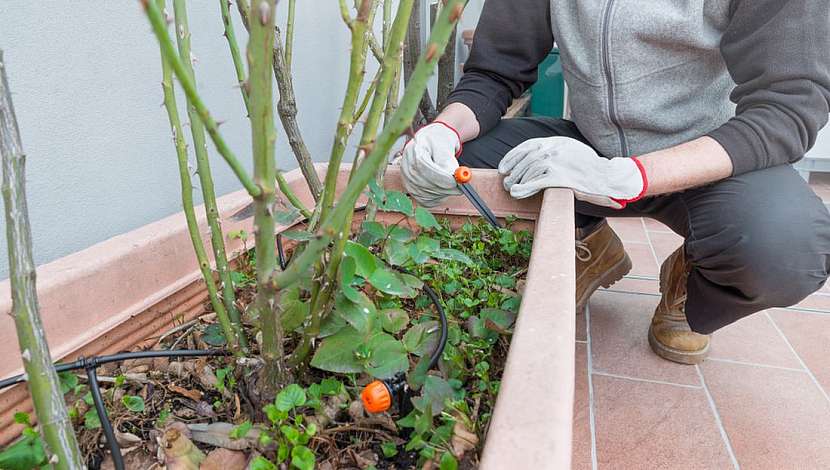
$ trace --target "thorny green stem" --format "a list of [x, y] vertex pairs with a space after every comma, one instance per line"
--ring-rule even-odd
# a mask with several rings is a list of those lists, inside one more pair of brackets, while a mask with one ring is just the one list
[[[401, 46], [400, 57], [395, 69], [395, 73], [386, 103], [386, 107], [384, 111], [384, 123], [389, 122], [396, 109], [399, 97], [401, 74], [401, 70], [404, 52]], [[366, 217], [366, 221], [375, 221], [377, 212], [377, 204], [372, 198], [367, 202]], [[388, 155], [378, 171], [375, 180], [378, 187], [383, 187], [383, 182], [388, 165]], [[392, 0], [384, 0], [384, 25], [386, 21], [387, 10], [391, 11]], [[388, 34], [384, 34], [384, 40], [385, 44], [389, 42]]]
[[[341, 1], [341, 12], [344, 16], [344, 20], [351, 31], [351, 42], [350, 69], [346, 92], [337, 126], [324, 184], [323, 197], [321, 203], [321, 219], [324, 219], [333, 208], [340, 166], [347, 142], [355, 124], [355, 110], [364, 76], [368, 44], [369, 29], [373, 22], [374, 13], [378, 4], [378, 0], [356, 0], [357, 12], [355, 18], [351, 19], [348, 9]], [[292, 358], [292, 365], [296, 366], [307, 356], [313, 339], [317, 336], [322, 315], [326, 313], [314, 307], [326, 305], [320, 303], [321, 297], [327, 297], [328, 287], [323, 287], [327, 280], [324, 276], [326, 269], [322, 259], [316, 262], [314, 268], [315, 275], [311, 293], [310, 305], [312, 306], [310, 325], [306, 328], [303, 340]]]
[[288, 14], [286, 26], [286, 35], [284, 56], [285, 65], [288, 72], [290, 75], [292, 68], [295, 24], [296, 8], [296, 0], [288, 0]]
[[[278, 104], [278, 113], [290, 145], [315, 202], [319, 201], [322, 191], [322, 185], [314, 165], [310, 152], [307, 147], [297, 122], [297, 110], [296, 99], [290, 69], [284, 59], [285, 55], [278, 27], [275, 33], [274, 56], [274, 74], [277, 81], [280, 97]], [[306, 208], [287, 185], [281, 172], [278, 169], [277, 174], [279, 186], [286, 197], [304, 216], [309, 217], [311, 212]], [[246, 0], [237, 0], [237, 6], [244, 25], [249, 29], [249, 8]], [[289, 18], [289, 26], [293, 29], [293, 19]]]
[[213, 118], [198, 93], [194, 82], [187, 73], [185, 66], [179, 56], [168, 34], [165, 19], [159, 6], [154, 2], [147, 0], [140, 0], [154, 32], [160, 45], [163, 56], [168, 60], [179, 82], [187, 97], [195, 108], [199, 115], [218, 151], [228, 164], [243, 186], [253, 198], [261, 194], [261, 188], [257, 186], [242, 166], [219, 132], [218, 124]]
[[[187, 108], [197, 165], [197, 171], [202, 191], [207, 221], [211, 232], [211, 242], [218, 274], [222, 289], [222, 304], [219, 309], [214, 308], [222, 326], [228, 319], [233, 335], [225, 337], [233, 351], [247, 350], [247, 342], [242, 327], [240, 315], [235, 303], [235, 294], [230, 272], [216, 198], [214, 183], [212, 177], [203, 124], [190, 99], [187, 99]], [[185, 0], [173, 0], [176, 35], [180, 57], [191, 58], [191, 34], [188, 23]], [[183, 62], [191, 80], [195, 81], [195, 75], [190, 59]], [[189, 184], [186, 190], [191, 191]]]
[[5, 204], [5, 216], [12, 302], [11, 316], [14, 320], [28, 387], [45, 444], [49, 467], [60, 470], [72, 470], [84, 468], [77, 442], [52, 361], [40, 316], [36, 287], [36, 272], [33, 259], [31, 234], [25, 190], [25, 159], [10, 93], [2, 50], [0, 50], [0, 150], [3, 172], [2, 191]]
[[244, 65], [236, 38], [230, 13], [230, 0], [219, 0], [222, 18], [224, 26], [224, 35], [227, 40], [235, 69], [238, 83], [247, 112], [250, 113], [248, 96], [245, 90], [246, 82], [246, 74]]
[[325, 219], [333, 206], [337, 184], [337, 178], [348, 138], [354, 127], [353, 119], [358, 97], [365, 72], [365, 67], [367, 51], [368, 29], [372, 22], [378, 0], [361, 0], [356, 16], [352, 21], [347, 8], [344, 13], [342, 10], [345, 4], [341, 1], [341, 13], [345, 14], [345, 20], [352, 32], [351, 41], [352, 46], [349, 75], [346, 93], [341, 109], [324, 184], [321, 218]]
[[254, 179], [262, 190], [261, 194], [254, 198], [255, 214], [254, 218], [255, 228], [257, 293], [253, 303], [254, 313], [260, 320], [262, 332], [262, 357], [264, 361], [263, 389], [265, 397], [274, 397], [278, 389], [287, 382], [288, 374], [284, 361], [283, 336], [280, 311], [277, 300], [277, 292], [271, 280], [276, 270], [274, 205], [276, 201], [275, 186], [277, 175], [274, 152], [275, 148], [276, 132], [274, 124], [273, 93], [273, 61], [276, 8], [276, 0], [255, 0], [249, 16], [250, 34], [247, 53], [249, 64], [249, 85], [254, 166]]
[[[353, 176], [330, 216], [323, 219], [321, 228], [317, 236], [285, 271], [275, 277], [274, 284], [281, 287], [294, 283], [310, 264], [319, 259], [322, 251], [333, 239], [336, 244], [331, 256], [342, 255], [342, 249], [336, 249], [346, 241], [355, 202], [386, 159], [387, 154], [401, 134], [409, 127], [427, 83], [442, 52], [445, 48], [452, 30], [463, 10], [466, 0], [448, 0], [447, 4], [433, 27], [427, 50], [420, 58], [414, 70], [408, 87], [398, 109]], [[326, 313], [324, 307], [328, 300], [323, 290], [317, 298], [312, 297], [312, 318], [306, 334], [292, 358], [292, 363], [301, 363], [311, 350], [311, 343], [318, 333], [322, 315]], [[385, 56], [384, 67], [390, 65], [389, 74], [385, 68], [376, 96], [380, 101], [377, 112], [378, 118], [389, 89], [390, 75], [394, 75], [394, 63], [400, 55], [399, 50], [403, 40], [402, 35], [400, 41], [391, 40]], [[392, 35], [405, 34], [413, 0], [401, 0]], [[333, 284], [338, 267], [331, 262], [324, 278]], [[379, 91], [385, 86], [386, 92]]]

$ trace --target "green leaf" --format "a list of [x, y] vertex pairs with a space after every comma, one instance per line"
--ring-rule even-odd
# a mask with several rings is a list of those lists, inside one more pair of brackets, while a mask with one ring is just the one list
[[427, 322], [416, 324], [409, 329], [404, 336], [403, 341], [406, 348], [409, 352], [419, 356], [427, 356], [432, 354], [436, 347], [439, 339], [439, 325], [437, 321], [427, 321]]
[[414, 208], [411, 199], [403, 193], [398, 191], [386, 191], [386, 199], [381, 209], [388, 212], [399, 212], [409, 216], [414, 215]]
[[248, 470], [277, 470], [277, 466], [268, 460], [261, 456], [257, 456], [251, 463]]
[[416, 244], [409, 244], [408, 246], [407, 253], [414, 263], [419, 264], [423, 264], [430, 260], [429, 254], [420, 250], [419, 249]]
[[380, 312], [381, 323], [384, 330], [390, 333], [394, 334], [398, 333], [408, 325], [409, 319], [407, 312], [401, 309], [386, 309]]
[[295, 428], [291, 426], [287, 425], [280, 426], [280, 430], [285, 437], [289, 442], [293, 444], [297, 444], [299, 440], [300, 436], [300, 432]]
[[408, 242], [414, 238], [414, 233], [410, 230], [403, 227], [397, 226], [391, 226], [388, 233], [389, 239], [394, 240], [401, 242]]
[[229, 434], [229, 437], [234, 440], [245, 438], [249, 432], [252, 428], [252, 423], [249, 421], [245, 421], [232, 429]]
[[205, 343], [211, 346], [215, 346], [217, 347], [226, 345], [226, 340], [223, 334], [221, 327], [218, 323], [213, 323], [204, 328], [201, 338]]
[[414, 289], [406, 285], [396, 273], [386, 269], [380, 268], [373, 273], [367, 281], [378, 290], [386, 294], [407, 298], [413, 297], [418, 294]]
[[439, 249], [432, 254], [435, 258], [456, 261], [463, 263], [469, 266], [475, 264], [471, 258], [462, 252], [458, 250], [447, 248], [443, 249]]
[[364, 246], [354, 242], [348, 241], [345, 246], [344, 253], [353, 259], [356, 264], [356, 274], [364, 278], [368, 278], [378, 267], [381, 264], [376, 256], [373, 254]]
[[24, 438], [4, 449], [0, 454], [0, 468], [11, 470], [28, 470], [40, 467], [46, 467], [48, 464], [40, 437], [25, 436]]
[[455, 457], [450, 452], [446, 452], [442, 455], [439, 466], [439, 470], [458, 470], [458, 463]]
[[101, 422], [97, 413], [94, 408], [87, 411], [84, 415], [84, 427], [87, 429], [97, 429], [101, 427]]
[[432, 229], [430, 228], [440, 229], [441, 227], [434, 215], [427, 210], [422, 207], [417, 207], [415, 211], [415, 218], [418, 225], [424, 229]]
[[422, 413], [416, 417], [415, 424], [415, 433], [421, 435], [433, 428], [433, 414], [431, 408], [431, 403], [427, 402]]
[[275, 404], [278, 410], [287, 412], [292, 410], [297, 407], [304, 405], [307, 399], [305, 391], [302, 387], [296, 384], [290, 384], [281, 390], [276, 397]]
[[416, 245], [419, 251], [423, 253], [431, 255], [436, 252], [440, 250], [440, 242], [437, 240], [424, 235], [420, 235], [416, 241]]
[[377, 316], [377, 311], [373, 302], [362, 292], [358, 292], [357, 298], [361, 301], [356, 303], [347, 298], [343, 295], [337, 295], [335, 301], [335, 313], [340, 316], [359, 332], [365, 335], [371, 332], [374, 327]]
[[345, 320], [340, 316], [335, 314], [328, 314], [322, 321], [318, 338], [325, 338], [336, 334], [348, 325]]
[[[483, 308], [479, 315], [484, 322], [485, 320], [485, 326], [494, 331], [502, 330], [507, 330], [511, 328], [515, 322], [516, 318], [516, 314], [510, 311], [491, 308]], [[486, 326], [491, 322], [493, 326]]]
[[79, 384], [79, 380], [77, 376], [68, 371], [58, 373], [60, 384], [62, 394], [66, 394], [75, 389]]
[[292, 449], [291, 454], [292, 458], [291, 463], [300, 470], [313, 470], [315, 463], [315, 455], [308, 447], [302, 446], [297, 446]]
[[14, 414], [14, 422], [18, 424], [22, 424], [27, 426], [31, 425], [30, 421], [30, 417], [28, 413], [22, 412], [17, 412], [15, 413]]
[[358, 346], [364, 344], [364, 336], [359, 332], [350, 326], [346, 326], [337, 333], [323, 340], [312, 358], [311, 363], [313, 367], [331, 372], [344, 373], [353, 373], [362, 372], [363, 368], [361, 364], [355, 356], [355, 352]]
[[284, 421], [288, 417], [288, 413], [284, 411], [279, 410], [274, 404], [269, 404], [263, 407], [263, 411], [265, 412], [267, 417], [272, 424], [278, 424]]
[[[281, 318], [283, 328], [287, 331], [293, 331], [301, 327], [309, 315], [310, 309], [310, 302], [306, 301], [294, 300], [283, 307]], [[281, 304], [283, 303], [281, 298]]]
[[281, 233], [282, 237], [292, 240], [299, 241], [308, 241], [313, 239], [314, 235], [311, 233], [303, 231], [290, 230]]
[[418, 290], [422, 289], [425, 283], [417, 277], [409, 274], [401, 273], [397, 273], [397, 276], [403, 281], [405, 285], [413, 289]]
[[385, 245], [383, 250], [384, 256], [388, 263], [395, 266], [403, 266], [410, 258], [410, 245], [400, 241], [389, 239]]
[[356, 263], [354, 258], [350, 256], [343, 256], [339, 269], [340, 279], [341, 286], [349, 286], [353, 283], [356, 272]]
[[445, 401], [454, 397], [454, 390], [448, 382], [442, 378], [432, 375], [428, 375], [425, 380], [422, 390], [422, 396], [413, 398], [412, 402], [416, 409], [420, 411], [425, 412], [427, 408], [431, 409], [434, 415], [440, 414], [445, 407]]
[[370, 245], [375, 243], [380, 240], [384, 239], [386, 236], [386, 231], [383, 225], [374, 221], [364, 221], [361, 226], [361, 232], [360, 236], [361, 240], [366, 242], [365, 245]]
[[396, 445], [393, 442], [387, 441], [380, 444], [383, 455], [387, 458], [393, 457], [398, 454], [398, 450]]
[[321, 392], [323, 395], [334, 396], [338, 395], [345, 391], [345, 387], [342, 382], [336, 379], [329, 378], [325, 378], [320, 382]]
[[122, 398], [122, 402], [129, 411], [140, 413], [145, 410], [145, 403], [143, 397], [127, 395]]
[[275, 212], [275, 220], [277, 224], [284, 225], [293, 225], [301, 215], [298, 209], [291, 207], [288, 210]]
[[392, 336], [382, 332], [378, 332], [371, 337], [367, 343], [367, 347], [371, 352], [371, 356], [366, 366], [366, 371], [375, 378], [382, 379], [390, 378], [396, 374], [405, 371], [409, 366], [408, 356], [405, 348], [403, 344]]

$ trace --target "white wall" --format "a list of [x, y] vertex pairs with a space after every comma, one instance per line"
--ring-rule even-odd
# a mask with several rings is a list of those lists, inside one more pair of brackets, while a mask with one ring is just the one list
[[[181, 210], [175, 153], [162, 100], [158, 46], [137, 0], [100, 2], [0, 2], [0, 46], [4, 52], [24, 147], [28, 157], [27, 186], [36, 262], [47, 262]], [[335, 1], [299, 1], [295, 61], [299, 121], [315, 159], [326, 160], [343, 92], [348, 62], [348, 35]], [[250, 137], [222, 27], [217, 1], [188, 2], [199, 89], [216, 118], [225, 122], [221, 130], [242, 161], [250, 161]], [[218, 194], [225, 194], [241, 187], [209, 144]], [[279, 135], [278, 160], [281, 167], [289, 169], [296, 165], [283, 136]], [[0, 278], [8, 276], [6, 249], [0, 250]], [[244, 27], [237, 25], [238, 40], [245, 45]], [[280, 16], [284, 19], [285, 5], [280, 5]], [[0, 232], [5, 233], [4, 222], [0, 221]]]

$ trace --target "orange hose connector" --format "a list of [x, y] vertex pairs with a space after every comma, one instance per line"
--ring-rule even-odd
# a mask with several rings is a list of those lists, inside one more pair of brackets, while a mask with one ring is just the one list
[[465, 184], [470, 182], [472, 178], [472, 172], [469, 167], [464, 166], [460, 166], [455, 172], [454, 176], [457, 183], [461, 184]]
[[364, 407], [367, 412], [375, 414], [384, 412], [390, 409], [392, 404], [392, 397], [389, 389], [386, 384], [381, 381], [377, 380], [368, 384], [361, 393], [361, 397]]

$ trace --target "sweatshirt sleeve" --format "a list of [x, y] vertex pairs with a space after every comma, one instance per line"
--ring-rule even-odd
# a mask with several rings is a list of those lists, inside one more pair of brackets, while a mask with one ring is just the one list
[[536, 81], [538, 66], [552, 50], [553, 42], [550, 20], [550, 0], [486, 0], [476, 31], [470, 56], [465, 65], [464, 74], [448, 99], [448, 103], [458, 102], [467, 105], [475, 114], [483, 134], [495, 127], [513, 100], [519, 97]]
[[721, 51], [730, 74], [737, 85], [730, 98], [737, 104], [736, 115], [722, 126], [708, 134], [723, 146], [732, 160], [735, 175], [774, 166], [796, 162], [814, 145], [819, 131], [827, 123], [830, 106], [830, 0], [733, 0], [731, 21], [721, 41]]

